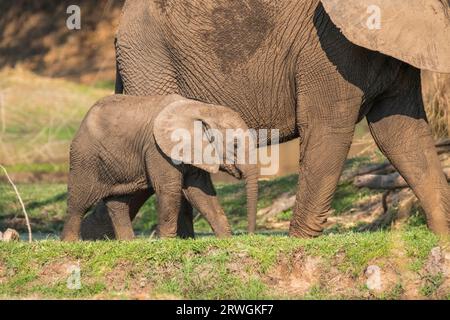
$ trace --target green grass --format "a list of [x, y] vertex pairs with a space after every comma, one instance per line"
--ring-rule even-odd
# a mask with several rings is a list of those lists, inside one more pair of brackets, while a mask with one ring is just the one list
[[410, 269], [417, 272], [422, 269], [424, 265], [428, 258], [430, 252], [432, 248], [436, 247], [439, 241], [437, 236], [429, 232], [429, 231], [424, 225], [419, 227], [407, 229], [403, 234], [403, 238], [402, 239], [405, 244], [406, 248], [406, 252], [408, 256], [412, 259], [410, 266], [409, 264]]
[[16, 164], [10, 165], [5, 167], [8, 173], [67, 173], [69, 169], [68, 163], [62, 163], [58, 164], [54, 163], [23, 163], [21, 164]]
[[[416, 291], [424, 298], [443, 299], [445, 279], [441, 274], [427, 274], [425, 266], [432, 249], [437, 246], [448, 249], [448, 240], [443, 240], [428, 231], [419, 208], [416, 213], [400, 231], [350, 232], [345, 228], [332, 227], [333, 234], [311, 240], [295, 239], [272, 234], [253, 236], [238, 236], [231, 239], [219, 240], [209, 236], [200, 236], [195, 240], [147, 240], [145, 236], [133, 242], [89, 242], [70, 244], [49, 240], [32, 243], [0, 244], [0, 298], [66, 298], [70, 299], [129, 298], [246, 299], [396, 299], [413, 297], [406, 282], [415, 279]], [[59, 234], [64, 220], [67, 194], [65, 184], [19, 184], [18, 187], [30, 215], [34, 232]], [[245, 191], [244, 184], [217, 184], [218, 195], [235, 231], [242, 232], [246, 229]], [[0, 230], [12, 226], [25, 233], [20, 207], [10, 186], [0, 183]], [[259, 208], [267, 206], [282, 193], [295, 193], [297, 176], [293, 175], [268, 181], [261, 182]], [[382, 268], [390, 270], [399, 277], [381, 293], [370, 292], [365, 285], [364, 271], [370, 264], [376, 264]], [[333, 207], [337, 215], [347, 214], [355, 202], [371, 195], [369, 191], [355, 189], [347, 183], [339, 186]], [[136, 232], [148, 235], [156, 226], [155, 199], [145, 204], [134, 224]], [[79, 264], [81, 268], [82, 286], [80, 290], [67, 289], [68, 265]], [[317, 279], [302, 278], [305, 266], [301, 267], [310, 258], [317, 259]], [[303, 291], [288, 283], [292, 274], [299, 278], [299, 282], [311, 282]], [[203, 218], [196, 222], [196, 231], [203, 234], [212, 232]], [[44, 172], [59, 171], [58, 167], [34, 165], [33, 170]], [[278, 221], [288, 221], [292, 214], [290, 210], [278, 215]], [[345, 289], [337, 288], [336, 276], [347, 281]], [[17, 166], [9, 168], [14, 172], [28, 171], [30, 167]], [[260, 222], [259, 229], [266, 227]]]
[[[367, 289], [363, 289], [365, 280], [359, 278], [370, 263], [385, 261], [381, 266], [392, 265], [396, 258], [393, 252], [393, 241], [403, 235], [415, 235], [423, 240], [425, 236], [423, 228], [412, 228], [403, 234], [390, 234], [383, 232], [338, 235], [310, 240], [268, 236], [241, 236], [230, 239], [220, 240], [206, 236], [195, 240], [139, 240], [132, 242], [62, 243], [57, 241], [43, 241], [31, 244], [21, 243], [0, 244], [0, 297], [17, 298], [30, 297], [53, 298], [132, 298], [136, 295], [143, 295], [147, 298], [160, 298], [171, 297], [193, 299], [314, 299], [367, 298]], [[333, 268], [354, 282], [354, 288], [344, 295], [333, 290], [332, 286], [319, 277], [305, 292], [284, 292], [268, 279], [270, 275], [283, 277], [274, 271], [282, 265], [294, 267], [304, 261], [305, 257], [314, 257], [320, 260], [317, 271], [324, 276]], [[82, 290], [67, 289], [68, 269], [69, 265], [80, 265]], [[429, 275], [421, 290], [424, 297], [434, 296], [444, 281], [436, 275]], [[401, 297], [405, 292], [400, 282], [374, 298], [392, 299]], [[299, 252], [302, 258], [297, 259]], [[410, 259], [406, 254], [401, 256]]]
[[[52, 233], [61, 230], [66, 210], [67, 186], [63, 184], [20, 184], [17, 187], [25, 204], [32, 223], [32, 227], [34, 232]], [[13, 227], [22, 232], [26, 232], [25, 224], [20, 220], [22, 223], [14, 223], [18, 218], [22, 219], [23, 216], [20, 205], [13, 190], [9, 184], [0, 184], [0, 217], [0, 229], [4, 230], [8, 227]]]
[[343, 272], [356, 276], [362, 272], [369, 262], [380, 258], [387, 257], [391, 251], [393, 242], [391, 233], [381, 231], [373, 233], [348, 233], [341, 235], [336, 235], [325, 237], [321, 237], [307, 244], [306, 249], [308, 254], [315, 256], [319, 256], [325, 259], [329, 262], [341, 253], [345, 256], [345, 260], [339, 264], [338, 269]]
[[444, 274], [442, 273], [437, 273], [439, 274], [431, 275], [426, 275], [425, 278], [425, 284], [420, 288], [420, 292], [423, 296], [430, 297], [431, 297], [436, 294], [437, 290], [443, 285], [445, 278]]
[[[38, 183], [36, 184], [19, 184], [18, 189], [23, 199], [32, 220], [33, 231], [44, 233], [57, 233], [61, 230], [66, 211], [67, 191], [67, 186], [62, 184]], [[216, 187], [221, 203], [235, 232], [243, 232], [247, 229], [246, 196], [244, 183], [232, 184], [218, 183]], [[277, 197], [286, 192], [295, 194], [297, 178], [296, 174], [268, 181], [261, 181], [258, 208], [268, 207]], [[0, 229], [8, 227], [14, 217], [22, 217], [21, 208], [10, 185], [0, 183], [0, 224]], [[332, 206], [338, 216], [351, 209], [355, 202], [374, 193], [364, 189], [359, 190], [346, 183], [339, 187]], [[153, 196], [143, 207], [134, 223], [136, 233], [150, 234], [156, 226], [157, 220], [155, 199]], [[28, 172], [41, 173], [52, 173], [65, 172], [67, 169], [66, 165], [40, 164], [22, 164], [10, 166], [6, 168], [12, 173]], [[212, 232], [206, 220], [201, 216], [196, 222], [195, 227], [197, 232], [204, 233]], [[293, 212], [289, 210], [278, 215], [277, 220], [282, 221], [289, 221]], [[14, 225], [21, 232], [26, 232], [24, 224]], [[259, 228], [264, 230], [264, 225], [259, 224]]]
[[[33, 243], [0, 244], [0, 297], [17, 298], [65, 298], [72, 299], [121, 298], [128, 299], [137, 297], [150, 298], [225, 299], [397, 299], [411, 296], [410, 287], [404, 283], [415, 277], [416, 291], [424, 298], [441, 299], [445, 280], [440, 274], [427, 274], [425, 268], [431, 249], [437, 246], [448, 248], [448, 243], [428, 231], [419, 209], [402, 230], [360, 233], [334, 227], [333, 234], [310, 240], [294, 239], [273, 234], [253, 236], [238, 236], [231, 239], [220, 240], [207, 236], [200, 236], [195, 240], [148, 240], [144, 237], [129, 243], [114, 242], [82, 243], [68, 244], [50, 240]], [[59, 234], [64, 220], [67, 194], [65, 184], [19, 184], [18, 188], [24, 200], [35, 232]], [[245, 196], [244, 184], [217, 184], [218, 195], [235, 231], [244, 231], [246, 227]], [[0, 230], [11, 226], [25, 233], [21, 210], [14, 193], [9, 185], [0, 183]], [[261, 182], [259, 208], [267, 206], [282, 193], [295, 193], [297, 176], [293, 175], [268, 181]], [[365, 286], [364, 270], [371, 264], [378, 264], [383, 269], [392, 269], [399, 278], [381, 293], [370, 292]], [[333, 206], [337, 215], [347, 214], [355, 202], [371, 195], [369, 191], [355, 189], [346, 183], [339, 187]], [[137, 233], [149, 234], [156, 226], [155, 199], [146, 203], [134, 224]], [[80, 263], [83, 287], [79, 290], [67, 289], [67, 266]], [[302, 278], [305, 266], [301, 267], [310, 258], [317, 259], [317, 279]], [[60, 171], [58, 167], [35, 165], [10, 167], [11, 171], [18, 172], [31, 170], [46, 172]], [[196, 222], [195, 230], [203, 235], [211, 231], [204, 218]], [[292, 274], [299, 278], [299, 282], [311, 281], [302, 291], [289, 283]], [[278, 215], [278, 222], [290, 220], [292, 212], [288, 211]], [[347, 279], [346, 289], [336, 288], [340, 282], [335, 277]], [[260, 220], [259, 230], [263, 230], [264, 226]], [[408, 280], [402, 278], [405, 273], [409, 275]]]

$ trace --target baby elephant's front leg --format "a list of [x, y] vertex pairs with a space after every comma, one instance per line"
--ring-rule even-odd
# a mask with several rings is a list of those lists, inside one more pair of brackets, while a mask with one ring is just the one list
[[209, 173], [196, 169], [192, 169], [185, 175], [183, 191], [188, 200], [207, 220], [217, 237], [227, 237], [231, 236], [231, 229], [226, 216], [219, 202]]
[[156, 191], [158, 208], [158, 220], [157, 235], [161, 238], [175, 238], [177, 235], [177, 225], [178, 217], [181, 206], [182, 197], [181, 188], [181, 184], [178, 190], [170, 188], [164, 188]]
[[111, 218], [115, 234], [117, 240], [130, 240], [134, 239], [134, 234], [130, 217], [129, 213], [131, 196], [126, 196], [122, 197], [112, 197], [106, 200], [106, 204], [107, 210]]

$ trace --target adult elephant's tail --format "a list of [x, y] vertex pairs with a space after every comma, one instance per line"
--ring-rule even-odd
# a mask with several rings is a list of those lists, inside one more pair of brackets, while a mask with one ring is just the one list
[[116, 72], [115, 89], [115, 94], [123, 94], [124, 91], [123, 82], [122, 78], [118, 69], [117, 62], [116, 64]]
[[[117, 59], [116, 57], [116, 71], [115, 90], [115, 94], [123, 94], [124, 92], [124, 90], [123, 81], [119, 71]], [[116, 38], [114, 43], [117, 51], [117, 38]]]

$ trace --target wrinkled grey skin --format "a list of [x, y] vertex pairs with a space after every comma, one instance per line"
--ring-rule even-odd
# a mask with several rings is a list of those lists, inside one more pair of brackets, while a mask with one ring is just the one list
[[[204, 215], [218, 237], [231, 236], [231, 230], [224, 212], [219, 203], [209, 173], [190, 164], [175, 164], [167, 155], [174, 148], [170, 133], [161, 130], [176, 128], [190, 129], [194, 122], [199, 120], [216, 130], [240, 128], [246, 129], [245, 124], [237, 114], [226, 108], [217, 116], [218, 124], [212, 118], [218, 106], [213, 106], [189, 100], [177, 95], [145, 97], [136, 97], [116, 95], [101, 100], [93, 106], [84, 120], [71, 146], [68, 207], [68, 215], [61, 238], [65, 241], [79, 241], [82, 218], [92, 206], [103, 200], [110, 219], [103, 219], [97, 222], [95, 233], [86, 226], [83, 237], [89, 239], [108, 236], [120, 240], [129, 240], [134, 238], [131, 220], [148, 197], [156, 192], [158, 203], [158, 236], [163, 237], [175, 237], [177, 233], [177, 219], [183, 194], [198, 211]], [[235, 164], [223, 169], [235, 174], [235, 178], [245, 178], [248, 186], [249, 196], [248, 207], [256, 216], [257, 186], [258, 171], [256, 165]], [[190, 119], [191, 115], [195, 115], [195, 119]]]
[[[314, 237], [322, 233], [343, 166], [351, 144], [356, 123], [366, 117], [372, 134], [381, 150], [404, 177], [420, 200], [426, 214], [429, 227], [436, 233], [449, 234], [450, 192], [437, 155], [427, 122], [422, 100], [420, 70], [389, 56], [355, 45], [347, 40], [332, 22], [319, 0], [232, 0], [135, 0], [126, 2], [116, 40], [118, 74], [116, 90], [129, 95], [145, 95], [175, 93], [209, 103], [225, 105], [239, 113], [250, 128], [280, 129], [282, 143], [300, 137], [301, 151], [297, 199], [289, 235], [297, 237]], [[191, 208], [185, 205], [180, 216], [190, 220]]]

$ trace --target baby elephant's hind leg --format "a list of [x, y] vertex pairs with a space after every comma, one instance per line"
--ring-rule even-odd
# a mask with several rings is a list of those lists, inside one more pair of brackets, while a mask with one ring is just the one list
[[92, 193], [88, 194], [80, 191], [83, 188], [75, 187], [74, 188], [73, 183], [69, 186], [68, 209], [68, 214], [61, 237], [61, 240], [66, 241], [80, 241], [80, 235], [81, 223], [84, 216], [91, 206], [92, 206], [99, 200], [100, 196], [97, 194]]
[[207, 220], [217, 237], [227, 237], [231, 236], [231, 229], [226, 216], [219, 202], [209, 173], [201, 170], [194, 169], [185, 175], [183, 191], [186, 197], [190, 202]]
[[[99, 240], [104, 240], [108, 239], [112, 240], [116, 239], [115, 232], [105, 204], [102, 200], [97, 206], [94, 212], [83, 220], [81, 228], [81, 235], [83, 240], [88, 240], [92, 241]], [[146, 189], [135, 193], [130, 200], [129, 209], [130, 220], [133, 221], [141, 208], [149, 197], [155, 192], [151, 189]]]
[[118, 240], [130, 240], [134, 239], [134, 234], [131, 221], [129, 212], [130, 206], [131, 196], [123, 196], [119, 197], [112, 197], [107, 199], [105, 204], [112, 222], [117, 241]]

